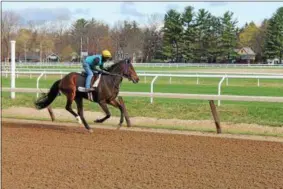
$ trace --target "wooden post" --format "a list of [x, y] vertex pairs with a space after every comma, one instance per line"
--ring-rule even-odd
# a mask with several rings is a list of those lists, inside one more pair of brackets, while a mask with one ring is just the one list
[[222, 132], [221, 130], [220, 121], [216, 108], [216, 107], [213, 100], [210, 100], [209, 102], [211, 110], [215, 123], [217, 131], [218, 134]]
[[125, 106], [123, 99], [120, 95], [118, 98], [118, 99], [123, 109], [125, 118], [127, 123], [127, 127], [131, 127], [131, 124], [128, 113]]

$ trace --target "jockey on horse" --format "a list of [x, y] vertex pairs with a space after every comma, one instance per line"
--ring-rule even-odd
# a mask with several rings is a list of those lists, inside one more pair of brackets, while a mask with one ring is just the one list
[[[101, 56], [100, 54], [96, 55], [92, 55], [87, 57], [86, 58], [83, 62], [83, 67], [87, 75], [86, 79], [85, 88], [80, 87], [78, 90], [82, 92], [90, 92], [94, 91], [98, 84], [100, 80], [100, 73], [109, 73], [104, 70], [104, 63], [110, 59], [112, 58], [112, 57], [111, 53], [107, 50], [103, 50]], [[99, 78], [97, 80], [94, 84], [94, 88], [90, 86], [92, 78], [94, 74], [99, 74]]]

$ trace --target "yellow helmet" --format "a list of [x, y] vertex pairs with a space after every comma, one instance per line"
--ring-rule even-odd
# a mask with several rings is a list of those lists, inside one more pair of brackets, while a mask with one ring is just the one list
[[102, 51], [102, 56], [106, 58], [111, 58], [112, 56], [110, 52], [111, 51], [105, 50]]

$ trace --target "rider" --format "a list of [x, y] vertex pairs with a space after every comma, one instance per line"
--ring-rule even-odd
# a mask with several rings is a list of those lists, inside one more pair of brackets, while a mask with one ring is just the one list
[[94, 73], [99, 73], [103, 72], [104, 68], [104, 63], [107, 61], [112, 58], [111, 52], [107, 50], [103, 50], [101, 56], [100, 54], [96, 55], [87, 56], [83, 63], [83, 67], [86, 72], [87, 75], [85, 87], [85, 92], [90, 92], [95, 90], [95, 88], [91, 87], [90, 88], [91, 80], [92, 78]]

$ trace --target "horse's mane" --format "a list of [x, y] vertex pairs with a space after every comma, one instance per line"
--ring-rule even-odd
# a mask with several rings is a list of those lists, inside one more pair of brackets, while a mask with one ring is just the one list
[[107, 68], [106, 67], [106, 71], [110, 72], [115, 69], [115, 68], [119, 66], [123, 63], [129, 60], [130, 59], [124, 59], [122, 60], [116, 61], [114, 64]]

